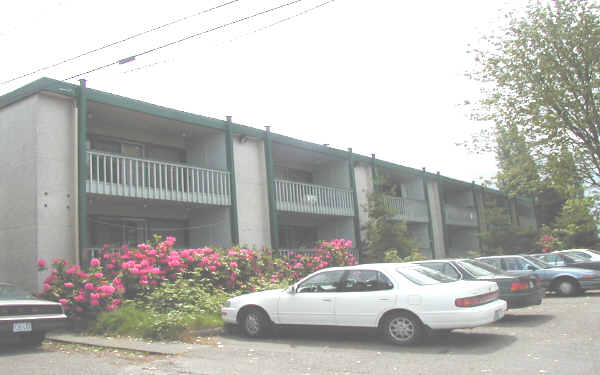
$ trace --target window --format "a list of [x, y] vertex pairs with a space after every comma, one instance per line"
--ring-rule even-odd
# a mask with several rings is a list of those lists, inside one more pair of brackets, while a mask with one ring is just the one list
[[547, 254], [549, 255], [544, 255], [539, 257], [539, 259], [546, 263], [547, 263], [554, 266], [562, 266], [566, 265], [565, 261], [559, 256], [554, 254]]
[[318, 292], [334, 292], [338, 291], [338, 287], [340, 283], [340, 279], [345, 271], [341, 270], [337, 270], [335, 271], [329, 271], [320, 273], [306, 280], [299, 285], [297, 289], [297, 293]]
[[591, 257], [592, 256], [588, 254], [583, 252], [576, 251], [573, 251], [569, 253], [574, 253], [575, 255], [583, 257], [587, 259], [590, 259]]
[[507, 257], [509, 258], [504, 258], [505, 270], [510, 271], [526, 271], [531, 270], [528, 268], [530, 264], [524, 260], [520, 258], [514, 257]]
[[502, 268], [501, 259], [499, 258], [487, 258], [483, 259], [477, 259], [479, 260], [490, 265], [495, 267], [499, 269], [504, 269]]
[[394, 288], [392, 282], [381, 272], [373, 270], [352, 270], [347, 274], [342, 283], [342, 291], [347, 292], [373, 291], [390, 289]]
[[461, 278], [461, 276], [456, 270], [450, 263], [442, 262], [429, 262], [425, 263], [420, 263], [420, 265], [425, 267], [430, 268], [442, 273], [447, 276], [449, 277], [457, 280]]

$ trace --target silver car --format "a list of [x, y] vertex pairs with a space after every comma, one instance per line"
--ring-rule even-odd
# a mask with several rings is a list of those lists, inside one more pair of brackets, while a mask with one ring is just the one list
[[578, 294], [585, 290], [600, 289], [600, 271], [586, 269], [567, 267], [555, 267], [528, 255], [504, 255], [500, 256], [482, 257], [477, 259], [497, 267], [508, 273], [517, 274], [521, 274], [531, 272], [537, 275], [540, 279], [544, 288], [548, 291], [553, 291], [562, 296], [570, 296]]

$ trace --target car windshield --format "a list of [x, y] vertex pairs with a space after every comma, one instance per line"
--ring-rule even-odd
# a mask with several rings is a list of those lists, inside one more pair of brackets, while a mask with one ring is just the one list
[[561, 255], [567, 259], [569, 259], [573, 262], [577, 263], [584, 262], [588, 262], [589, 260], [589, 259], [574, 253], [571, 253], [567, 254], [563, 254]]
[[502, 271], [492, 266], [482, 262], [474, 260], [463, 260], [458, 262], [464, 269], [475, 277], [494, 276], [502, 274]]
[[37, 299], [33, 295], [13, 285], [4, 284], [0, 284], [0, 300], [28, 299]]
[[409, 280], [418, 285], [432, 285], [441, 283], [454, 282], [458, 279], [447, 276], [440, 272], [435, 270], [424, 267], [419, 267], [415, 266], [415, 267], [398, 268], [396, 271], [405, 277]]
[[547, 269], [548, 268], [552, 268], [553, 266], [540, 260], [535, 258], [535, 257], [527, 255], [523, 256], [523, 257], [532, 263], [541, 268]]

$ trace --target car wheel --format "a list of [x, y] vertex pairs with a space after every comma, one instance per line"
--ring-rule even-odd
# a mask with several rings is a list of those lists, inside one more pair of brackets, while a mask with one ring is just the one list
[[391, 343], [398, 345], [410, 345], [419, 343], [422, 339], [424, 330], [422, 324], [418, 318], [411, 314], [410, 313], [398, 313], [394, 313], [386, 317], [382, 325], [384, 337]]
[[37, 332], [39, 333], [30, 333], [26, 335], [23, 336], [23, 342], [25, 345], [32, 346], [36, 346], [34, 347], [40, 346], [45, 338], [45, 333], [41, 333]]
[[563, 280], [558, 280], [555, 286], [555, 289], [558, 294], [562, 296], [572, 296], [578, 293], [579, 289], [578, 285], [572, 280], [568, 279], [561, 279]]
[[244, 312], [241, 318], [241, 328], [246, 336], [251, 337], [263, 337], [269, 332], [271, 327], [271, 323], [269, 318], [265, 312], [257, 308], [250, 308]]

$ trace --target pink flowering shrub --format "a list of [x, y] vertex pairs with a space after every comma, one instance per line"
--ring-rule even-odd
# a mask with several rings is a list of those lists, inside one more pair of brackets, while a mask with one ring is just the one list
[[[111, 311], [120, 305], [119, 293], [124, 289], [116, 279], [109, 283], [101, 271], [101, 266], [98, 259], [92, 259], [88, 272], [84, 272], [79, 265], [70, 265], [67, 260], [54, 259], [50, 276], [45, 279], [42, 292], [37, 295], [42, 298], [57, 301], [61, 303], [67, 315], [73, 318], [79, 318], [93, 316], [102, 311]], [[46, 262], [40, 259], [37, 264], [40, 271], [46, 270]]]
[[[269, 249], [261, 252], [238, 247], [217, 250], [209, 248], [174, 250], [175, 237], [168, 237], [163, 241], [158, 241], [156, 245], [141, 244], [134, 248], [122, 247], [120, 252], [110, 252], [106, 247], [99, 258], [91, 259], [89, 268], [85, 273], [77, 266], [69, 266], [66, 260], [55, 259], [52, 272], [45, 282], [42, 297], [61, 302], [70, 315], [75, 316], [90, 314], [113, 309], [119, 305], [120, 299], [117, 295], [130, 299], [149, 294], [163, 282], [184, 279], [200, 280], [215, 289], [240, 292], [248, 292], [264, 288], [270, 284], [275, 285], [289, 283], [325, 267], [353, 265], [358, 263], [350, 251], [353, 242], [340, 239], [335, 239], [329, 242], [323, 241], [308, 255], [290, 253], [288, 258], [275, 257]], [[40, 270], [45, 269], [45, 262], [41, 259], [37, 265]]]

